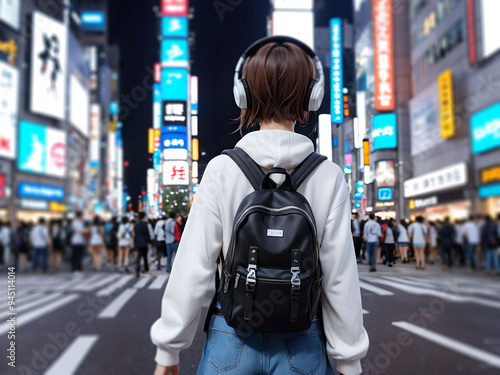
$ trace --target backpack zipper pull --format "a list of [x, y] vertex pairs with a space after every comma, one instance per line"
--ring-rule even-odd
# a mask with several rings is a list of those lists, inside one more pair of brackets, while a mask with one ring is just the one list
[[238, 286], [238, 283], [241, 276], [238, 272], [236, 275], [234, 287], [235, 290]]

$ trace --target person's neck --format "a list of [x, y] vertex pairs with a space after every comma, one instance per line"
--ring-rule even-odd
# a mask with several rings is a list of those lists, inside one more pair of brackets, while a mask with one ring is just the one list
[[291, 121], [280, 123], [278, 123], [273, 120], [268, 120], [270, 121], [264, 121], [260, 123], [260, 130], [284, 130], [292, 132], [294, 132], [294, 130], [295, 122]]

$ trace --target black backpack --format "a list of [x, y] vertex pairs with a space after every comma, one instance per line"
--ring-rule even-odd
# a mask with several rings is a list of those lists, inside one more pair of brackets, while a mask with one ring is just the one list
[[[253, 331], [266, 332], [285, 332], [302, 331], [309, 328], [318, 309], [321, 286], [321, 272], [316, 224], [312, 210], [306, 198], [296, 190], [307, 177], [326, 157], [312, 152], [290, 175], [284, 168], [272, 168], [266, 175], [262, 170], [242, 149], [236, 148], [232, 150], [225, 150], [223, 154], [230, 156], [245, 174], [255, 190], [244, 198], [239, 207], [235, 216], [229, 249], [225, 261], [221, 252], [223, 278], [219, 281], [219, 271], [216, 272], [216, 292], [210, 308], [205, 325], [206, 330], [211, 317], [216, 310], [214, 306], [218, 294], [220, 299], [222, 313], [228, 325], [234, 328], [249, 332]], [[284, 174], [286, 178], [280, 188], [269, 178], [272, 173]]]

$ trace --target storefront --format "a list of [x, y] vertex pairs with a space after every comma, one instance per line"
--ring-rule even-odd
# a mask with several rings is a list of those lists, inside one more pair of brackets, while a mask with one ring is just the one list
[[464, 188], [469, 182], [466, 163], [461, 162], [421, 176], [406, 181], [404, 191], [405, 198], [409, 198], [410, 219], [414, 219], [418, 216], [422, 216], [430, 221], [441, 220], [449, 216], [452, 221], [464, 219], [468, 218], [472, 211], [472, 201], [467, 197]]
[[65, 189], [61, 186], [36, 183], [24, 181], [20, 181], [18, 185], [16, 205], [16, 220], [31, 222], [35, 222], [41, 217], [48, 219], [58, 219], [63, 218], [67, 210], [67, 205], [64, 203], [65, 199]]
[[480, 181], [481, 185], [478, 191], [478, 195], [481, 201], [481, 209], [482, 213], [495, 217], [500, 213], [500, 165], [496, 165], [491, 167], [485, 168], [480, 171]]

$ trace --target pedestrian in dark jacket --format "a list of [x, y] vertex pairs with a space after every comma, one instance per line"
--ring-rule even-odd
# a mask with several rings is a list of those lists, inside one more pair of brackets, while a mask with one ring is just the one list
[[443, 264], [442, 262], [443, 267], [446, 266], [451, 269], [453, 262], [452, 255], [452, 251], [454, 247], [455, 229], [451, 223], [449, 217], [446, 217], [440, 231], [442, 252], [443, 256]]
[[149, 275], [149, 268], [147, 256], [148, 250], [154, 236], [150, 225], [148, 224], [145, 212], [139, 212], [139, 221], [135, 224], [134, 228], [135, 240], [135, 245], [138, 252], [137, 257], [136, 273], [136, 277], [138, 277], [140, 272], [140, 268], [141, 258], [145, 259], [144, 260], [144, 273]]
[[[500, 267], [498, 253], [499, 240], [498, 225], [495, 221], [493, 221], [489, 215], [485, 216], [485, 221], [481, 231], [481, 244], [485, 254], [485, 268], [486, 272], [490, 272], [494, 275], [495, 274], [500, 273]], [[493, 265], [494, 269], [491, 269]]]

